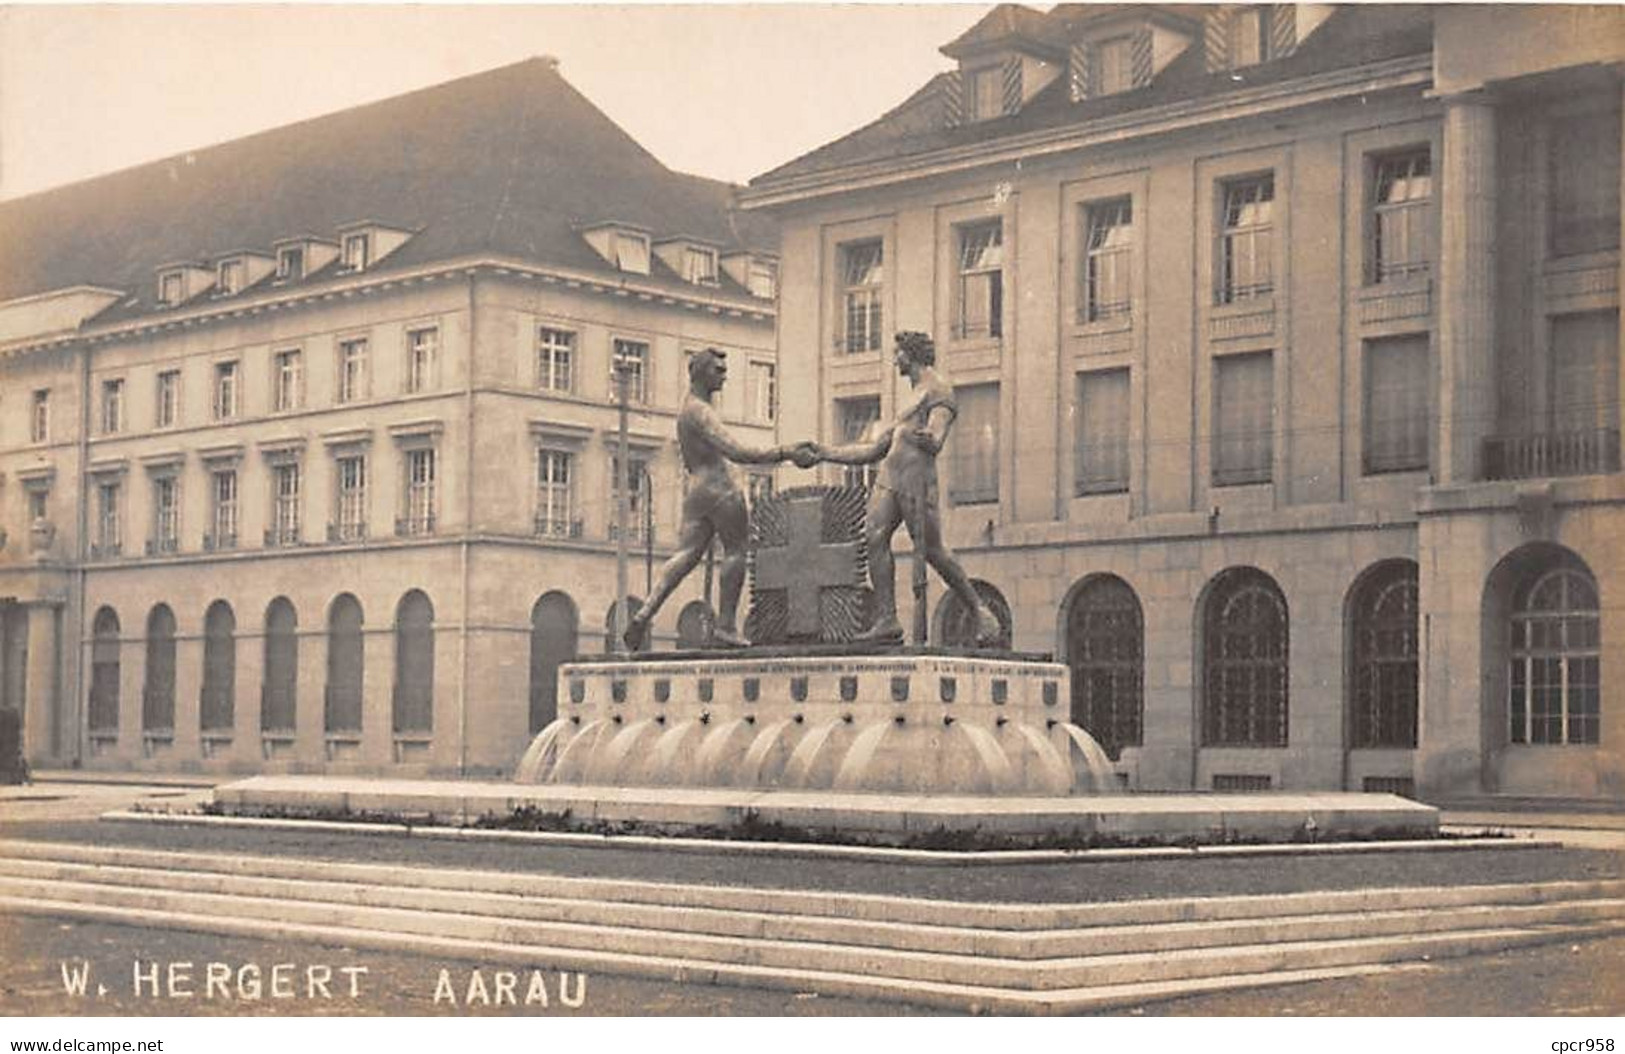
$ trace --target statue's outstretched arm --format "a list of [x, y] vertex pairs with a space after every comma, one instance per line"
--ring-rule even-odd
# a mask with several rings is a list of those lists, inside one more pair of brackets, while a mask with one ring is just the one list
[[789, 459], [795, 447], [783, 445], [768, 447], [756, 447], [740, 442], [727, 430], [714, 410], [707, 409], [701, 420], [701, 428], [706, 438], [716, 450], [729, 460], [737, 463], [754, 464], [775, 463]]
[[866, 441], [835, 447], [818, 446], [817, 451], [821, 460], [828, 462], [844, 464], [867, 464], [881, 460], [890, 451], [892, 440], [892, 429], [886, 429], [879, 437], [871, 441]]

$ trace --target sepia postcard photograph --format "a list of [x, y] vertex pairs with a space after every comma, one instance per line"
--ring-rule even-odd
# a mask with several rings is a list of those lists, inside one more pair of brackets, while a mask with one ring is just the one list
[[[1625, 488], [1621, 306], [1625, 5], [1173, 3], [1037, 4], [0, 4], [0, 1039], [10, 1051], [321, 1050], [634, 1041], [586, 1019], [691, 1019], [643, 1040], [786, 1046], [955, 1041], [941, 1018], [1004, 1018], [997, 1042], [1368, 1051], [1372, 1045], [1608, 1054], [1625, 1034]], [[716, 1021], [790, 1017], [812, 1032]], [[1089, 1034], [1025, 1023], [1087, 1015]]]

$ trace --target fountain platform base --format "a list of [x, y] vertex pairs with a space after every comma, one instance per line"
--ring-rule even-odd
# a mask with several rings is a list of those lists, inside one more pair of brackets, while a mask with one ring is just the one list
[[1047, 796], [904, 795], [713, 788], [520, 785], [508, 781], [405, 780], [312, 776], [257, 776], [216, 788], [214, 803], [220, 813], [463, 825], [523, 815], [568, 818], [558, 829], [612, 830], [626, 825], [631, 832], [765, 837], [776, 828], [789, 840], [839, 840], [886, 845], [928, 845], [945, 835], [966, 836], [966, 844], [1150, 844], [1284, 843], [1436, 835], [1438, 810], [1394, 795], [1343, 792], [1239, 794], [1156, 793]]

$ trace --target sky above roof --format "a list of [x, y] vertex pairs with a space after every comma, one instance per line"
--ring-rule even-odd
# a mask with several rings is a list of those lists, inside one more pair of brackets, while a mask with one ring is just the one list
[[0, 6], [0, 199], [23, 195], [445, 81], [535, 55], [556, 55], [564, 77], [664, 163], [677, 170], [740, 183], [871, 121], [951, 63], [936, 50], [983, 17], [989, 5], [507, 5], [87, 5]]

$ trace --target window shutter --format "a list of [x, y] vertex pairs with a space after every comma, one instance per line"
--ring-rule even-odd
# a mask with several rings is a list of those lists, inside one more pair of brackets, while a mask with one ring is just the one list
[[946, 74], [940, 88], [943, 107], [944, 122], [947, 127], [956, 127], [964, 123], [964, 78], [961, 71], [955, 70]]
[[1209, 73], [1227, 70], [1230, 65], [1229, 33], [1230, 5], [1216, 5], [1206, 9], [1204, 16], [1203, 43], [1206, 68]]
[[1153, 74], [1153, 57], [1152, 34], [1149, 30], [1143, 30], [1134, 35], [1131, 46], [1132, 84], [1137, 88], [1149, 85]]
[[1007, 60], [1003, 67], [1003, 113], [1007, 115], [1017, 113], [1020, 109], [1023, 95], [1022, 62], [1020, 58], [1014, 57]]
[[1080, 102], [1088, 97], [1090, 50], [1089, 46], [1083, 43], [1075, 43], [1071, 45], [1069, 59], [1069, 77], [1070, 97], [1073, 102]]
[[1296, 49], [1296, 13], [1295, 6], [1291, 4], [1277, 4], [1269, 8], [1269, 32], [1270, 46], [1268, 58], [1276, 58], [1288, 56]]

